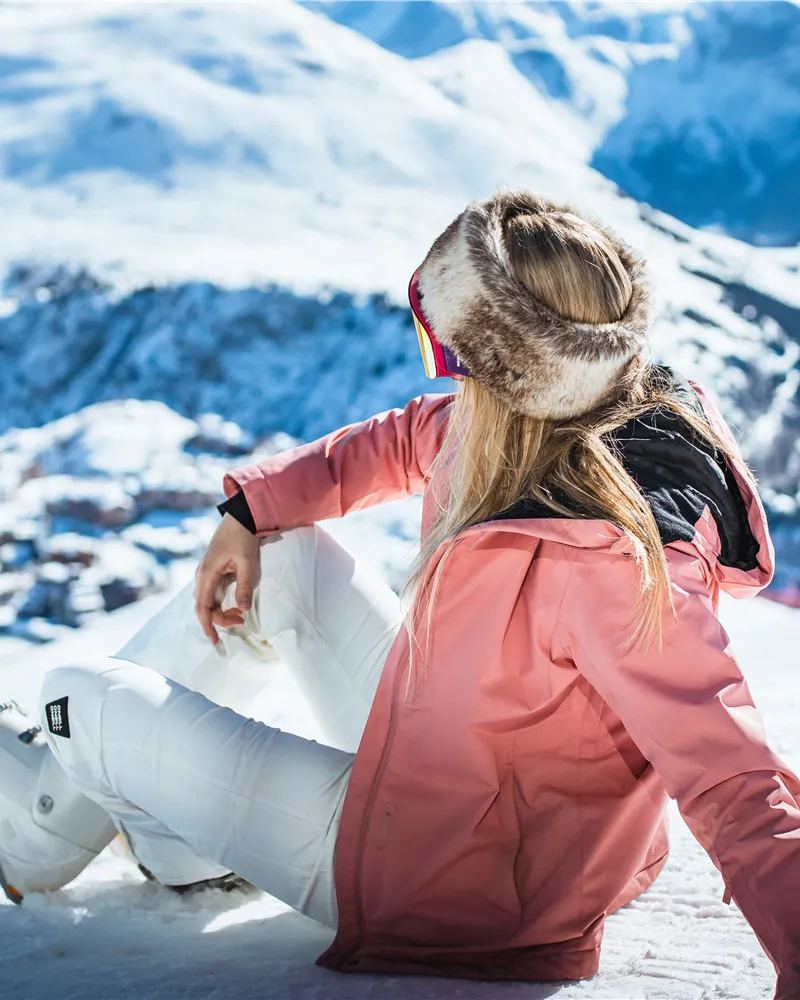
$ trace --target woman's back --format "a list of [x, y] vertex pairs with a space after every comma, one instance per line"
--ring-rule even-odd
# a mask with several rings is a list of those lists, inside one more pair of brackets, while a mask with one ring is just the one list
[[[795, 778], [750, 731], [753, 709], [714, 613], [718, 585], [755, 593], [770, 580], [771, 546], [751, 477], [744, 467], [731, 471], [728, 510], [748, 514], [718, 526], [719, 481], [686, 482], [682, 495], [656, 447], [649, 491], [665, 508], [664, 529], [679, 535], [665, 545], [678, 606], [675, 624], [667, 624], [663, 650], [623, 655], [639, 580], [627, 535], [608, 521], [535, 515], [496, 517], [466, 528], [449, 554], [412, 684], [407, 676], [408, 634], [401, 631], [389, 656], [354, 769], [337, 850], [339, 937], [322, 962], [335, 968], [416, 970], [487, 977], [573, 978], [591, 975], [597, 964], [603, 916], [647, 888], [664, 863], [667, 844], [661, 817], [668, 792], [676, 796], [692, 829], [705, 835], [731, 806], [731, 791], [775, 773], [795, 787]], [[314, 517], [314, 509], [289, 508], [293, 476], [328, 484], [343, 512], [386, 490], [421, 492], [446, 426], [450, 397], [423, 397], [307, 448], [303, 460], [276, 473], [288, 506], [273, 509], [274, 519]], [[720, 539], [751, 562], [749, 568], [720, 563]], [[688, 534], [689, 518], [705, 491], [712, 494]], [[357, 467], [363, 496], [355, 496], [347, 476]]]
[[261, 533], [308, 523], [410, 493], [424, 493], [421, 551], [411, 573], [409, 614], [390, 651], [354, 766], [337, 845], [338, 936], [321, 963], [345, 971], [415, 971], [486, 978], [581, 979], [596, 972], [604, 917], [645, 889], [664, 865], [667, 847], [662, 810], [671, 795], [778, 969], [780, 999], [795, 996], [800, 948], [800, 781], [772, 752], [716, 612], [719, 589], [745, 597], [768, 585], [774, 555], [754, 480], [729, 430], [703, 390], [646, 358], [649, 294], [644, 263], [613, 232], [539, 196], [519, 191], [470, 205], [436, 241], [411, 283], [410, 297], [428, 375], [451, 374], [460, 384], [452, 396], [425, 396], [230, 477], [227, 492], [242, 488]]

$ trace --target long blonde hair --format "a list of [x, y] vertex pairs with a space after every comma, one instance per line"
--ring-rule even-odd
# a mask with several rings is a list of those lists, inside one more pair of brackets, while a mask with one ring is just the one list
[[[702, 439], [727, 456], [731, 449], [703, 417], [672, 394], [661, 369], [645, 362], [636, 362], [619, 378], [615, 399], [579, 417], [557, 421], [539, 419], [512, 410], [473, 378], [464, 379], [454, 397], [445, 436], [429, 475], [434, 480], [441, 469], [445, 487], [434, 492], [438, 509], [404, 588], [404, 597], [411, 595], [405, 620], [410, 639], [409, 679], [414, 675], [414, 649], [422, 653], [419, 632], [430, 636], [431, 617], [441, 573], [458, 535], [467, 527], [491, 517], [522, 498], [531, 498], [561, 516], [606, 519], [628, 534], [641, 576], [640, 599], [632, 614], [632, 628], [627, 646], [661, 644], [664, 612], [674, 612], [668, 568], [659, 530], [648, 502], [624, 466], [610, 432], [643, 413], [659, 408], [681, 416]], [[612, 245], [595, 227], [571, 213], [552, 213], [542, 216], [518, 216], [509, 222], [505, 235], [511, 263], [517, 278], [538, 298], [565, 318], [597, 324], [619, 320], [631, 295], [631, 281]], [[430, 561], [443, 543], [447, 543], [430, 581], [423, 586]], [[423, 608], [427, 604], [426, 627], [422, 630]]]

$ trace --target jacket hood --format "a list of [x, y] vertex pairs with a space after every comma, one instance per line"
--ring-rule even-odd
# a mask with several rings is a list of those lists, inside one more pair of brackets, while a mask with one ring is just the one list
[[[664, 545], [682, 541], [695, 544], [709, 563], [721, 588], [736, 597], [752, 596], [768, 584], [774, 571], [774, 553], [764, 512], [752, 474], [742, 459], [726, 425], [701, 386], [692, 383], [665, 366], [662, 370], [671, 382], [671, 389], [680, 400], [706, 417], [720, 434], [733, 445], [734, 458], [726, 458], [697, 435], [685, 419], [671, 412], [656, 409], [633, 419], [611, 433], [624, 466], [641, 489], [652, 510]], [[535, 499], [524, 498], [488, 519], [498, 527], [505, 525], [565, 544], [626, 550], [627, 537], [621, 528], [607, 521], [582, 517], [576, 508], [574, 518], [558, 514]], [[565, 497], [557, 498], [567, 506]]]

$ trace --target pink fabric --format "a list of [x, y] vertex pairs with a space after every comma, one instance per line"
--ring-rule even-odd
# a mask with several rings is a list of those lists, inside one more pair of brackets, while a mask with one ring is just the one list
[[225, 476], [223, 487], [228, 498], [242, 488], [255, 521], [258, 535], [263, 536], [278, 528], [290, 528], [334, 517], [395, 498], [423, 492], [426, 484], [426, 474], [436, 454], [436, 427], [441, 421], [441, 413], [450, 396], [424, 395], [412, 399], [404, 409], [396, 408], [380, 413], [365, 421], [343, 427], [321, 438], [272, 457], [261, 463], [236, 469]]
[[[709, 511], [699, 519], [694, 542], [667, 546], [678, 616], [666, 622], [663, 652], [622, 653], [637, 596], [638, 572], [627, 537], [607, 521], [547, 518], [496, 521], [473, 526], [460, 535], [441, 576], [419, 682], [407, 684], [408, 635], [401, 629], [387, 660], [347, 793], [337, 851], [338, 935], [319, 963], [343, 971], [413, 972], [485, 978], [578, 979], [596, 972], [605, 916], [646, 889], [661, 870], [668, 851], [663, 809], [669, 794], [716, 865], [779, 973], [779, 1000], [800, 997], [800, 782], [766, 745], [761, 723], [715, 611], [720, 587], [744, 597], [766, 585], [772, 575], [772, 548], [752, 477], [742, 464], [735, 470], [760, 547], [758, 569], [748, 573], [718, 564], [719, 536]], [[406, 406], [341, 430], [247, 470], [232, 473], [226, 489], [244, 488], [261, 530], [311, 522], [423, 489], [446, 424], [449, 397], [421, 396]], [[435, 514], [431, 489], [423, 502], [423, 532]], [[698, 386], [711, 417], [727, 435], [718, 413]]]

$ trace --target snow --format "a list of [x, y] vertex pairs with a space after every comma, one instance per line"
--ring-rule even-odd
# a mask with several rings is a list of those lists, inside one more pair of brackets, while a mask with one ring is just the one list
[[[591, 163], [637, 198], [658, 206], [697, 226], [718, 227], [759, 245], [795, 245], [800, 237], [800, 221], [796, 209], [796, 183], [800, 158], [800, 145], [797, 137], [800, 118], [800, 90], [793, 75], [800, 53], [800, 10], [787, 3], [696, 4], [683, 22], [682, 42], [658, 57], [636, 60], [629, 75], [625, 113], [598, 145]], [[662, 95], [680, 92], [681, 100], [664, 100]], [[757, 65], [758, 85], [753, 87], [753, 73]]]
[[[387, 22], [369, 37], [329, 19], [348, 4], [322, 4], [319, 14], [287, 2], [227, 6], [195, 2], [178, 4], [4, 4], [0, 54], [0, 203], [5, 221], [0, 266], [27, 259], [83, 264], [122, 287], [205, 278], [231, 287], [274, 281], [303, 292], [325, 285], [357, 291], [387, 290], [399, 300], [411, 270], [436, 232], [445, 226], [467, 200], [503, 184], [525, 184], [578, 203], [627, 228], [636, 243], [642, 222], [608, 182], [586, 164], [610, 127], [629, 116], [628, 76], [642, 60], [672, 52], [670, 17], [699, 28], [686, 11], [616, 10], [603, 20], [576, 5], [508, 3], [485, 4], [357, 3], [357, 15]], [[455, 26], [436, 39], [433, 50], [420, 52], [410, 43], [430, 39], [430, 20]], [[683, 107], [682, 81], [672, 79], [669, 105]], [[653, 88], [641, 87], [641, 99], [665, 103]], [[399, 10], [409, 50], [399, 55]], [[787, 104], [776, 84], [764, 96]], [[618, 21], [632, 37], [613, 37]]]
[[800, 232], [795, 186], [800, 148], [796, 139], [800, 99], [795, 73], [800, 39], [800, 9], [785, 2], [650, 3], [520, 2], [394, 2], [355, 0], [329, 3], [309, 1], [306, 6], [352, 28], [398, 55], [423, 62], [425, 75], [449, 96], [459, 95], [458, 51], [470, 63], [479, 40], [491, 66], [504, 54], [514, 71], [487, 72], [475, 104], [491, 107], [513, 127], [530, 117], [538, 101], [524, 98], [525, 90], [537, 90], [544, 122], [555, 112], [562, 116], [555, 134], [567, 132], [583, 157], [637, 199], [658, 206], [700, 227], [718, 228], [759, 245], [796, 245]]
[[[46, 7], [13, 4], [3, 11], [6, 28], [0, 46], [12, 89], [0, 103], [0, 126], [5, 138], [0, 197], [7, 223], [2, 256], [16, 261], [46, 245], [49, 259], [83, 261], [105, 272], [118, 260], [132, 282], [209, 276], [225, 282], [274, 280], [309, 289], [322, 281], [354, 289], [385, 287], [388, 273], [405, 273], [430, 232], [431, 218], [444, 225], [463, 201], [513, 173], [523, 159], [529, 161], [525, 176], [536, 182], [535, 138], [519, 130], [517, 152], [498, 123], [478, 123], [420, 78], [412, 66], [356, 34], [286, 2], [235, 8], [235, 16], [217, 4], [128, 5], [122, 17], [116, 4], [95, 4]], [[349, 254], [341, 253], [342, 237], [352, 246]]]
[[[723, 884], [712, 864], [675, 813], [672, 823], [672, 852], [664, 873], [645, 895], [608, 920], [600, 973], [592, 981], [570, 984], [493, 984], [411, 977], [342, 976], [316, 968], [312, 963], [330, 941], [332, 933], [260, 892], [210, 893], [182, 899], [144, 880], [130, 863], [109, 849], [73, 883], [61, 892], [29, 896], [21, 907], [0, 904], [0, 996], [91, 1000], [155, 998], [274, 998], [280, 1000], [356, 1000], [376, 997], [409, 1000], [533, 1000], [556, 997], [560, 1000], [704, 1000], [723, 996], [731, 1000], [767, 1000], [774, 992], [774, 973], [751, 931], [735, 907], [722, 904]], [[776, 751], [796, 770], [800, 765], [795, 724], [800, 705], [794, 654], [800, 634], [800, 612], [760, 600], [737, 602], [725, 598], [721, 613]], [[23, 704], [34, 705], [43, 670], [90, 652], [114, 651], [192, 575], [192, 562], [175, 563], [171, 591], [115, 612], [53, 644], [32, 650], [5, 649], [6, 640], [0, 640], [0, 697], [15, 697]], [[418, 530], [419, 500], [411, 498], [325, 524], [352, 553], [386, 575], [388, 562], [399, 577], [413, 554], [412, 531]], [[313, 723], [283, 664], [272, 663], [273, 681], [254, 711], [255, 716], [306, 736], [315, 736]]]

